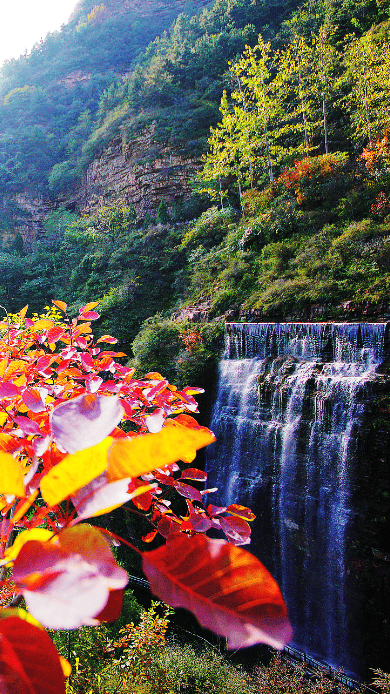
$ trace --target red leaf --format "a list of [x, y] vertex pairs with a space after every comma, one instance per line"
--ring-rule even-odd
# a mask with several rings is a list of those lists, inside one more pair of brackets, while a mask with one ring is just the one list
[[123, 589], [119, 589], [110, 591], [108, 600], [106, 605], [102, 611], [97, 615], [96, 614], [96, 619], [100, 622], [112, 622], [119, 618], [122, 610], [123, 600]]
[[31, 435], [37, 434], [41, 433], [38, 424], [27, 417], [23, 416], [15, 416], [14, 421], [22, 431], [24, 434]]
[[253, 521], [256, 517], [250, 508], [245, 507], [237, 504], [231, 504], [225, 509], [232, 514], [240, 517], [248, 521]]
[[189, 520], [194, 531], [204, 533], [212, 527], [212, 523], [208, 517], [203, 513], [191, 513], [189, 519]]
[[220, 525], [225, 534], [229, 539], [232, 542], [236, 545], [250, 544], [251, 528], [245, 520], [237, 516], [231, 516], [227, 518], [223, 517], [220, 518]]
[[94, 311], [87, 311], [80, 314], [80, 318], [86, 320], [97, 320], [99, 317], [100, 319], [100, 314]]
[[47, 341], [49, 344], [57, 342], [64, 334], [64, 329], [58, 326], [55, 326], [49, 330], [47, 334]]
[[97, 307], [99, 303], [100, 302], [90, 302], [80, 308], [79, 311], [80, 314], [83, 314]]
[[228, 639], [228, 648], [235, 649], [263, 642], [280, 649], [292, 638], [292, 630], [288, 620], [287, 611], [279, 587], [271, 575], [258, 559], [243, 549], [220, 540], [212, 540], [203, 535], [187, 536], [183, 534], [176, 534], [168, 540], [166, 545], [150, 552], [143, 553], [143, 570], [156, 596], [173, 607], [183, 607], [193, 612], [201, 625]]
[[159, 521], [157, 525], [158, 532], [166, 539], [172, 534], [179, 532], [179, 527], [177, 523], [175, 523], [168, 518], [164, 516]]
[[81, 354], [81, 363], [84, 369], [89, 372], [90, 371], [95, 368], [96, 364], [92, 357], [87, 353], [85, 354]]
[[2, 691], [6, 694], [35, 694], [31, 684], [28, 680], [27, 676], [14, 650], [8, 640], [2, 636], [0, 640], [0, 655], [1, 677]]
[[[141, 510], [148, 511], [152, 503], [153, 499], [152, 492], [148, 491], [133, 498], [132, 500], [135, 506]], [[144, 486], [146, 483], [141, 481], [134, 477], [129, 484], [128, 489], [129, 495], [138, 488]]]
[[41, 395], [38, 390], [33, 389], [29, 389], [31, 390], [25, 389], [22, 395], [22, 399], [24, 403], [31, 411], [35, 413], [42, 412], [46, 410], [46, 406], [42, 399]]
[[193, 468], [188, 468], [187, 470], [183, 471], [181, 475], [181, 479], [187, 479], [195, 481], [206, 482], [207, 480], [207, 474], [204, 472], [200, 470]]
[[10, 382], [4, 382], [0, 384], [0, 400], [8, 397], [11, 398], [15, 397], [15, 396], [19, 395], [19, 388], [12, 383]]
[[222, 513], [226, 512], [226, 507], [222, 507], [216, 506], [212, 504], [209, 504], [207, 508], [207, 510], [210, 516], [214, 516], [219, 515]]
[[175, 488], [180, 495], [186, 498], [202, 502], [202, 497], [199, 491], [195, 488], [189, 485], [183, 483], [177, 480], [174, 485]]
[[158, 531], [157, 530], [153, 530], [155, 531], [152, 531], [146, 535], [142, 537], [142, 539], [145, 543], [149, 543], [153, 541], [154, 540], [156, 536]]
[[[0, 620], [1, 647], [0, 654], [0, 660], [1, 680], [7, 694], [24, 694], [24, 692], [31, 694], [65, 694], [65, 684], [59, 656], [50, 638], [44, 630], [16, 616], [7, 616]], [[6, 614], [12, 613], [11, 609], [7, 610]]]
[[45, 371], [51, 364], [56, 358], [51, 355], [45, 355], [41, 357], [40, 356], [36, 363], [36, 370], [39, 371]]

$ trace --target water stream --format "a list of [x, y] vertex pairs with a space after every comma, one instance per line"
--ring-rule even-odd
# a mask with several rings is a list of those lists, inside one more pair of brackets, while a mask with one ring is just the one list
[[388, 324], [298, 323], [262, 323], [258, 324], [228, 324], [226, 328], [226, 352], [220, 364], [219, 381], [211, 426], [218, 439], [207, 454], [208, 483], [221, 489], [219, 504], [238, 502], [250, 506], [257, 515], [251, 548], [278, 579], [287, 603], [294, 630], [293, 645], [336, 667], [351, 673], [359, 672], [359, 637], [351, 610], [356, 610], [359, 600], [351, 601], [345, 556], [355, 512], [351, 499], [351, 488], [356, 461], [356, 440], [375, 382], [381, 378], [376, 372], [385, 355], [388, 338]]

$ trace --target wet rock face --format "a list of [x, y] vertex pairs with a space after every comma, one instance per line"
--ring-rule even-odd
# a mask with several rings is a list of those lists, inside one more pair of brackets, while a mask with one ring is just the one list
[[155, 214], [162, 199], [170, 204], [178, 197], [190, 194], [189, 182], [198, 168], [196, 162], [190, 159], [184, 159], [164, 146], [153, 141], [154, 126], [152, 125], [126, 144], [119, 135], [104, 151], [96, 157], [88, 169], [82, 187], [76, 192], [75, 201], [78, 208], [84, 213], [92, 212], [102, 205], [107, 205], [119, 199], [128, 204], [134, 205], [138, 217], [144, 217], [146, 213]]

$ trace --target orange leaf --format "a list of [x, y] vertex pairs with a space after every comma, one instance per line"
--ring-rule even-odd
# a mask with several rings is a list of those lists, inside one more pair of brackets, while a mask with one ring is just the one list
[[96, 307], [97, 305], [98, 307], [99, 302], [92, 302], [88, 303], [79, 309], [79, 313], [82, 314], [83, 314], [90, 311]]
[[34, 323], [34, 329], [35, 331], [40, 330], [48, 330], [54, 326], [54, 322], [52, 320], [46, 319], [40, 319]]
[[103, 342], [111, 344], [115, 344], [119, 341], [116, 338], [109, 335], [102, 335], [96, 342], [97, 344]]
[[143, 569], [154, 593], [162, 600], [171, 606], [189, 609], [196, 617], [201, 625], [228, 639], [228, 648], [235, 649], [262, 642], [280, 649], [292, 638], [292, 630], [288, 620], [287, 610], [277, 583], [258, 559], [245, 550], [220, 540], [212, 540], [202, 534], [190, 537], [183, 534], [175, 534], [169, 538], [165, 545], [153, 551], [143, 553]]
[[230, 504], [226, 510], [232, 514], [244, 519], [247, 521], [253, 521], [256, 517], [250, 508], [245, 507], [241, 505], [235, 504]]
[[140, 435], [129, 439], [116, 439], [109, 450], [107, 474], [109, 481], [113, 481], [129, 477], [137, 477], [160, 467], [164, 467], [180, 460], [187, 462], [193, 462], [197, 450], [215, 441], [215, 435], [205, 427], [185, 425], [176, 420], [167, 420], [162, 430], [157, 433]]
[[22, 320], [25, 318], [28, 309], [28, 305], [26, 305], [20, 310], [19, 314]]

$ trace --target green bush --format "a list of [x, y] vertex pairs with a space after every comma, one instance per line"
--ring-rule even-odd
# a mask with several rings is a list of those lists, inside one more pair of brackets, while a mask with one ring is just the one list
[[240, 667], [232, 664], [216, 650], [198, 650], [188, 644], [183, 646], [166, 648], [161, 654], [158, 660], [169, 675], [169, 683], [172, 694], [255, 694], [255, 690], [252, 685], [250, 676]]
[[192, 247], [201, 245], [208, 250], [213, 247], [219, 245], [223, 239], [232, 227], [237, 219], [237, 212], [231, 208], [219, 209], [215, 205], [201, 214], [193, 226], [190, 227], [183, 240], [182, 247]]

